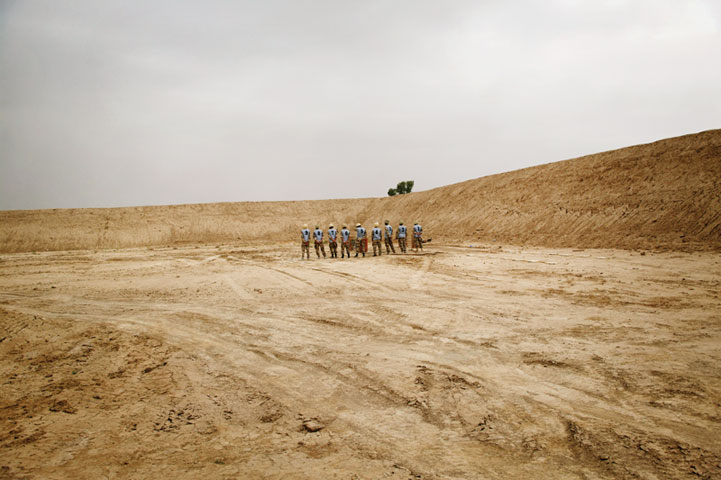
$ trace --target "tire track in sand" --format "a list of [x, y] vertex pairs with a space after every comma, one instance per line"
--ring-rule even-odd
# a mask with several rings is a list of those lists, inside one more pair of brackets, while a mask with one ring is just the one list
[[433, 262], [433, 257], [425, 257], [421, 266], [409, 279], [408, 285], [410, 289], [418, 289], [425, 284], [424, 278], [428, 273], [430, 269]]
[[240, 299], [245, 300], [251, 300], [255, 298], [248, 292], [239, 286], [235, 280], [228, 274], [224, 274], [223, 277], [225, 282], [236, 294]]
[[314, 284], [302, 278], [292, 274], [282, 269], [268, 266], [260, 262], [245, 259], [241, 259], [233, 256], [229, 256], [223, 259], [225, 260], [232, 259], [252, 266], [267, 270], [270, 270], [291, 278], [295, 280], [303, 283], [314, 288], [316, 288]]

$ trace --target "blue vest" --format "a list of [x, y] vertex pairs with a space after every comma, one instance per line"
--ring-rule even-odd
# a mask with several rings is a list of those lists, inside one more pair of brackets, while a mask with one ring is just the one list
[[356, 230], [358, 239], [362, 239], [365, 238], [366, 234], [366, 229], [362, 227], [357, 227]]
[[341, 237], [343, 242], [348, 242], [350, 237], [350, 231], [347, 229], [342, 229], [341, 232]]
[[421, 225], [414, 225], [413, 230], [417, 237], [422, 231], [422, 229]]
[[318, 229], [317, 228], [314, 232], [315, 240], [318, 242], [322, 242], [323, 237], [323, 233], [322, 230]]
[[329, 239], [333, 241], [336, 241], [337, 237], [337, 230], [334, 228], [332, 228], [328, 230]]
[[376, 227], [372, 229], [372, 239], [375, 240], [380, 240], [382, 236], [382, 231], [380, 228]]
[[404, 238], [406, 237], [407, 227], [404, 225], [400, 225], [398, 228], [398, 238]]
[[310, 230], [308, 229], [302, 229], [301, 232], [303, 240], [303, 241], [308, 242], [309, 242], [310, 238]]
[[392, 238], [393, 231], [393, 227], [389, 224], [390, 225], [385, 225], [386, 237], [387, 238]]

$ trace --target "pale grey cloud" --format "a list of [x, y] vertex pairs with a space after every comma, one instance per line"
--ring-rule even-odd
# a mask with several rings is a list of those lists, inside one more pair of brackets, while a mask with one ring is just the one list
[[401, 1], [137, 2], [54, 1], [0, 2], [0, 209], [155, 204], [220, 201], [325, 198], [381, 195], [398, 180], [413, 179], [423, 189], [512, 169], [721, 126], [721, 60], [721, 10], [713, 0], [663, 1]]

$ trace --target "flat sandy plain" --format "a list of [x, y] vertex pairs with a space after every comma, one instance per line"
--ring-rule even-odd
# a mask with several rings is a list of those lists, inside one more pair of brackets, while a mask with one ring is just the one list
[[721, 478], [721, 258], [717, 252], [661, 253], [620, 250], [527, 248], [492, 245], [428, 245], [425, 254], [301, 261], [297, 244], [254, 246], [224, 245], [2, 254], [0, 258], [0, 478], [337, 478], [341, 479], [618, 478]]

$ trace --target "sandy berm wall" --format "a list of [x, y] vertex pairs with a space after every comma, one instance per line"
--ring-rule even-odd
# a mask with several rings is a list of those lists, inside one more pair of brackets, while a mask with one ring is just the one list
[[475, 179], [439, 188], [395, 197], [287, 202], [248, 202], [95, 209], [65, 209], [0, 212], [0, 252], [115, 248], [203, 243], [277, 243], [297, 240], [299, 226], [304, 223], [326, 227], [329, 222], [354, 224], [361, 220], [367, 227], [388, 218], [395, 226], [401, 218], [410, 226], [415, 219], [422, 223], [427, 236], [440, 243], [498, 243], [552, 247], [699, 250], [721, 250], [721, 129], [704, 132]]

